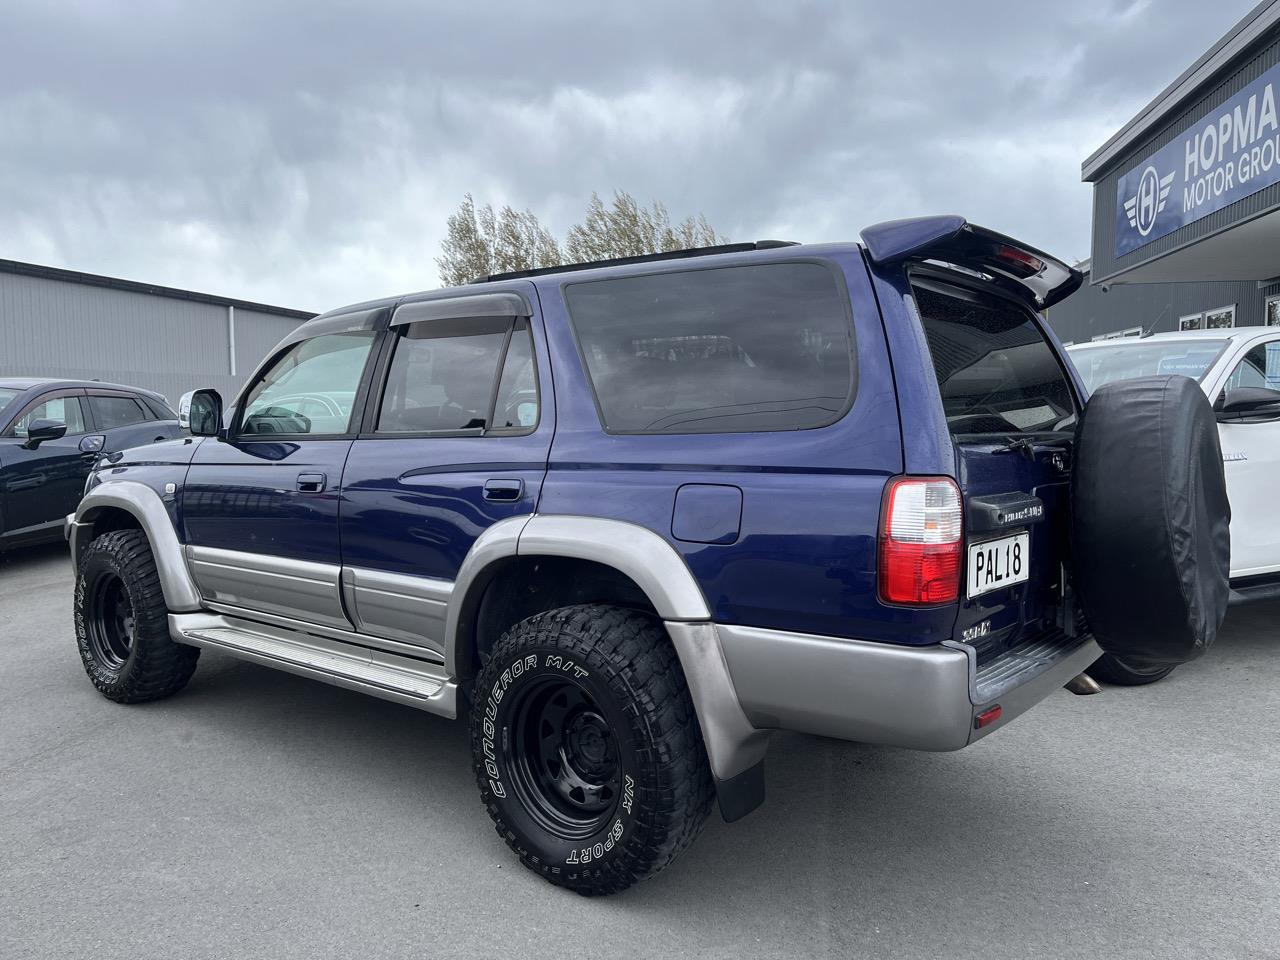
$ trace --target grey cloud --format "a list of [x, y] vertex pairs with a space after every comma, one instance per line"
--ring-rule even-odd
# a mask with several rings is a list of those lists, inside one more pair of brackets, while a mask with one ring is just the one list
[[621, 188], [666, 202], [674, 215], [700, 211], [732, 238], [847, 239], [878, 218], [956, 211], [1069, 257], [1088, 253], [1089, 189], [1079, 183], [1079, 162], [1248, 10], [1245, 0], [1203, 6], [1184, 1], [1058, 5], [706, 2], [425, 5], [418, 3], [100, 3], [8, 3], [0, 14], [0, 255], [315, 309], [435, 283], [434, 260], [446, 216], [468, 190], [480, 200], [531, 208], [560, 232], [578, 217], [590, 192]]

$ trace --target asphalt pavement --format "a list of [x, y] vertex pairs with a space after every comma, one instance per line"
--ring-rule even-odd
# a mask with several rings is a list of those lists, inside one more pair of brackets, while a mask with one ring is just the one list
[[96, 958], [655, 957], [1120, 958], [1280, 958], [1280, 605], [1237, 609], [1211, 653], [1158, 684], [1079, 698], [1063, 691], [973, 748], [953, 754], [925, 754], [779, 734], [769, 755], [767, 805], [735, 825], [712, 820], [699, 840], [668, 871], [616, 897], [590, 900], [549, 886], [520, 867], [492, 829], [471, 776], [464, 725], [206, 651], [188, 689], [165, 702], [123, 707], [102, 699], [82, 673], [71, 625], [71, 574], [64, 548], [56, 545], [0, 557], [0, 957]]

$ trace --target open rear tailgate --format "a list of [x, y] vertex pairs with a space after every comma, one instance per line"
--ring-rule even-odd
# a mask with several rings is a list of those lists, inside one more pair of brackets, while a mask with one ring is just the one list
[[1002, 287], [1028, 300], [1039, 310], [1061, 301], [1082, 285], [1083, 274], [1058, 259], [1014, 239], [971, 223], [958, 215], [947, 215], [889, 221], [866, 228], [860, 234], [870, 259], [877, 264], [908, 260], [934, 260], [959, 266], [984, 274]]

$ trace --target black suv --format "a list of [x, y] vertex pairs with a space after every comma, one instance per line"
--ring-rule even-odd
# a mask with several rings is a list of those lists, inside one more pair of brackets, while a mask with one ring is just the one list
[[64, 518], [78, 504], [89, 472], [100, 454], [181, 436], [177, 415], [161, 394], [135, 387], [92, 381], [25, 378], [0, 378], [0, 550], [61, 538]]

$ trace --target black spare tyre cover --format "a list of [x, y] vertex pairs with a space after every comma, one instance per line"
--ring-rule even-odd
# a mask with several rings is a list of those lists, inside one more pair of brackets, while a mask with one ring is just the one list
[[1215, 639], [1226, 610], [1229, 591], [1229, 508], [1216, 421], [1210, 404], [1197, 384], [1184, 376], [1145, 377], [1106, 384], [1091, 395], [1078, 428], [1072, 480], [1074, 574], [1081, 607], [1101, 648], [1128, 661], [1141, 665], [1180, 664], [1201, 655]]

